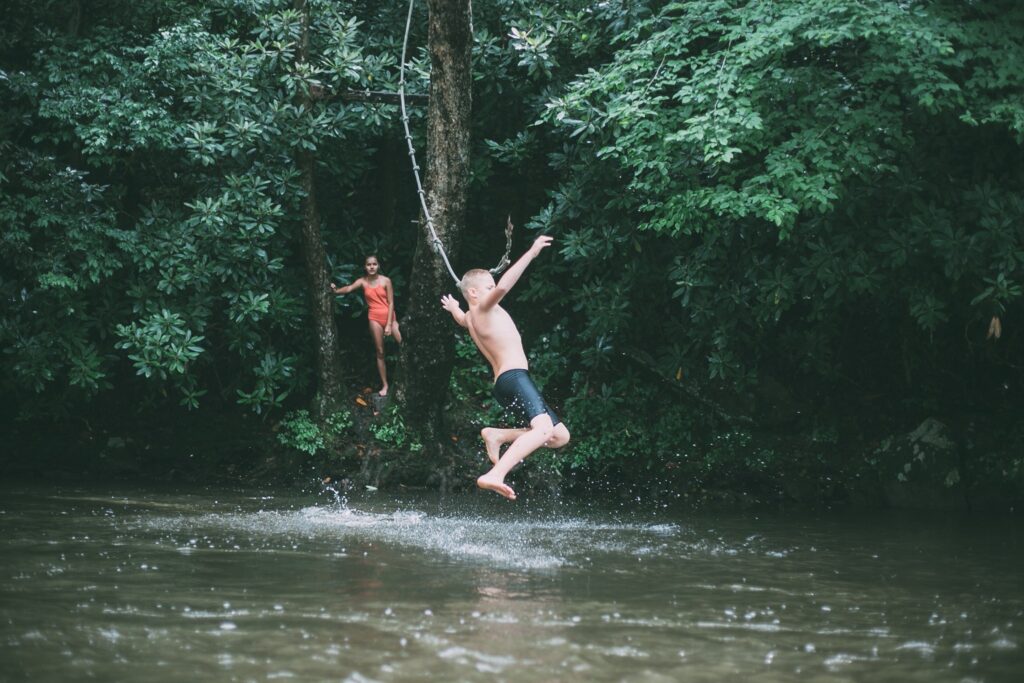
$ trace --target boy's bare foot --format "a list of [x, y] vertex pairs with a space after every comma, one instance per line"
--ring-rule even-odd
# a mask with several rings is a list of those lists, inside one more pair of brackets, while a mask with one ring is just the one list
[[516, 500], [516, 495], [513, 489], [496, 477], [485, 474], [481, 476], [477, 479], [477, 486], [482, 489], [491, 490], [510, 500]]
[[378, 395], [383, 397], [388, 395], [388, 386], [385, 385], [378, 393]]
[[499, 439], [498, 430], [494, 428], [486, 427], [481, 430], [481, 436], [484, 441], [487, 455], [492, 464], [498, 464], [501, 442]]

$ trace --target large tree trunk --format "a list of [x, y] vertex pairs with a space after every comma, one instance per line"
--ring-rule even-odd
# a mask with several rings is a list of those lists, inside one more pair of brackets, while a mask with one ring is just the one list
[[[428, 0], [431, 73], [428, 119], [426, 186], [427, 203], [438, 236], [453, 263], [457, 257], [465, 224], [466, 202], [470, 165], [471, 65], [471, 0]], [[402, 322], [405, 339], [402, 350], [403, 383], [399, 393], [407, 423], [420, 434], [428, 453], [437, 454], [445, 440], [443, 410], [454, 360], [454, 327], [449, 315], [440, 308], [441, 294], [457, 292], [440, 256], [432, 250], [429, 230], [422, 215], [408, 296], [407, 312]]]
[[[325, 265], [326, 257], [320, 227], [320, 218], [315, 190], [315, 158], [312, 152], [302, 150], [296, 160], [301, 176], [300, 182], [303, 190], [301, 239], [305, 265], [307, 286], [309, 290], [311, 311], [314, 320], [318, 384], [312, 407], [315, 415], [322, 417], [334, 412], [340, 404], [342, 387], [336, 327], [333, 318], [332, 297], [329, 292], [329, 280]], [[302, 13], [302, 29], [297, 58], [299, 62], [308, 62], [308, 39], [309, 11], [305, 0], [294, 0], [294, 7]], [[311, 108], [311, 98], [306, 94], [301, 96], [299, 104], [309, 112]]]
[[317, 370], [318, 384], [312, 407], [316, 416], [325, 416], [335, 411], [341, 402], [342, 387], [336, 327], [333, 316], [333, 304], [329, 289], [329, 279], [325, 268], [326, 258], [320, 227], [320, 218], [317, 207], [313, 174], [315, 163], [312, 153], [304, 152], [298, 158], [302, 186], [305, 194], [303, 201], [302, 247], [304, 256], [307, 284], [310, 295], [310, 303], [315, 329]]

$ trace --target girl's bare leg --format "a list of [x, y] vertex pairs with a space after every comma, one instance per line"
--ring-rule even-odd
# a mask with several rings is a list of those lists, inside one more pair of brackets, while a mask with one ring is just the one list
[[392, 331], [391, 335], [397, 343], [402, 344], [402, 339], [399, 326], [397, 318], [395, 318], [391, 325]]
[[379, 395], [386, 396], [388, 392], [388, 388], [387, 372], [384, 353], [384, 342], [383, 327], [378, 323], [374, 321], [369, 321], [370, 332], [374, 343], [376, 355], [376, 363], [378, 371], [382, 384], [382, 388], [379, 392]]

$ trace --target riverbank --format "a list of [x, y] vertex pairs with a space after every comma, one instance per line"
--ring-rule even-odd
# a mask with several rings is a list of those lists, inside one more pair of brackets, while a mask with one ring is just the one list
[[[645, 462], [608, 458], [602, 461], [582, 460], [573, 450], [538, 453], [512, 474], [514, 485], [522, 494], [630, 500], [694, 508], [824, 507], [991, 510], [1020, 510], [1024, 481], [1020, 457], [997, 450], [1012, 447], [1012, 440], [991, 424], [976, 420], [964, 434], [936, 418], [927, 418], [903, 430], [854, 440], [820, 428], [802, 433], [749, 427], [721, 431], [685, 453], [663, 453]], [[284, 433], [288, 422], [241, 414], [162, 413], [124, 423], [85, 419], [8, 425], [0, 471], [5, 479], [41, 480], [126, 481], [310, 488], [469, 491], [487, 463], [474, 425], [453, 433], [440, 461], [430, 460], [404, 430], [400, 414], [392, 410], [373, 417], [368, 400], [354, 400], [344, 428], [312, 452], [302, 452]]]

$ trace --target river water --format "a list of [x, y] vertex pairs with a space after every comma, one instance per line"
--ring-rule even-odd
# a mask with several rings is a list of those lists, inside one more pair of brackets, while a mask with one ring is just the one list
[[0, 488], [0, 679], [7, 681], [488, 681], [1024, 681], [1024, 537], [1014, 520], [891, 513], [767, 514], [676, 513], [629, 506], [607, 508], [521, 499], [513, 504], [488, 494], [436, 498], [367, 493], [345, 501], [324, 495], [214, 490], [195, 492], [87, 488]]

